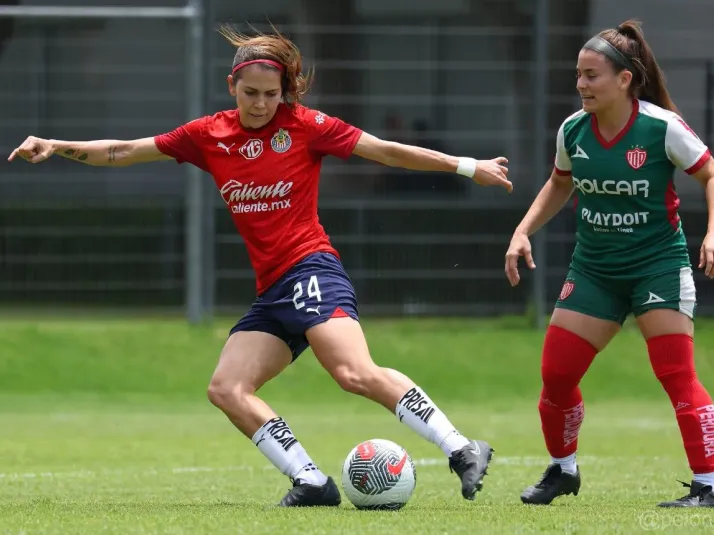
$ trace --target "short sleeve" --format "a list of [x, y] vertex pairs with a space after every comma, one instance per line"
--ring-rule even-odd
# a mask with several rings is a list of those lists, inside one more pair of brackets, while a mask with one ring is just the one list
[[201, 147], [201, 142], [207, 117], [202, 117], [178, 127], [172, 131], [155, 136], [154, 140], [158, 150], [164, 154], [173, 158], [180, 164], [186, 162], [190, 163], [203, 170], [209, 172]]
[[683, 119], [675, 115], [668, 121], [665, 139], [665, 147], [667, 155], [671, 162], [677, 167], [689, 174], [695, 173], [702, 168], [711, 156], [709, 149], [686, 123]]
[[556, 143], [556, 153], [554, 167], [556, 174], [563, 176], [567, 176], [571, 174], [572, 170], [572, 165], [570, 157], [565, 146], [565, 121], [560, 127], [557, 134]]
[[306, 108], [303, 118], [309, 137], [309, 149], [319, 156], [330, 155], [343, 159], [349, 158], [361, 136], [362, 130], [343, 121], [338, 118], [331, 117], [319, 111]]

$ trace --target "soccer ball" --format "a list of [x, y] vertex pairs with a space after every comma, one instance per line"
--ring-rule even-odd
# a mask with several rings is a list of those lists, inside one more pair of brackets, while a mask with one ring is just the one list
[[404, 448], [391, 441], [382, 439], [373, 439], [358, 444], [347, 456], [342, 469], [342, 483], [345, 494], [353, 505], [358, 509], [385, 510], [399, 510], [405, 505], [413, 493], [416, 483], [416, 471], [412, 460]]

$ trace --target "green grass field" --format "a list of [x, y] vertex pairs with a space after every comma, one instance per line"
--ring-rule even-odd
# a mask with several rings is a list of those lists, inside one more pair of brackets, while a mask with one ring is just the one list
[[[458, 481], [438, 448], [419, 438], [379, 406], [339, 391], [308, 351], [261, 394], [286, 419], [321, 469], [339, 479], [342, 460], [357, 442], [370, 438], [387, 438], [402, 444], [417, 461], [418, 484], [411, 502], [400, 512], [358, 512], [345, 498], [339, 510], [283, 510], [273, 507], [291, 484], [207, 401], [205, 390], [230, 322], [192, 328], [179, 320], [21, 320], [0, 322], [0, 534], [140, 533], [205, 534], [264, 533], [607, 533], [712, 531], [714, 512], [657, 510], [656, 502], [686, 493], [676, 479], [691, 480], [670, 403], [650, 370], [643, 342], [635, 329], [626, 329], [594, 363], [582, 386], [586, 401], [586, 417], [580, 440], [580, 464], [584, 483], [579, 496], [562, 498], [549, 507], [525, 507], [519, 500], [520, 491], [539, 477], [548, 461], [541, 436], [537, 408], [541, 333], [528, 329], [518, 320], [425, 320], [364, 322], [375, 361], [407, 373], [431, 395], [465, 435], [489, 440], [497, 451], [484, 490], [473, 503], [461, 499]], [[703, 383], [714, 390], [714, 323], [698, 323], [697, 366]]]

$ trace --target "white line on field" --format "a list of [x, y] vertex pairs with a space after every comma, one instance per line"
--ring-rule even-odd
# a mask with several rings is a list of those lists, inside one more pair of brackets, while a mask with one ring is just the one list
[[[158, 475], [162, 473], [185, 474], [244, 471], [251, 472], [255, 470], [275, 470], [273, 466], [268, 464], [258, 468], [248, 465], [238, 465], [218, 467], [196, 466], [168, 468], [164, 469], [108, 470], [83, 470], [64, 472], [46, 472], [0, 473], [0, 479], [12, 480], [60, 478], [65, 479], [77, 478], [82, 479], [128, 474]], [[549, 461], [548, 456], [500, 456], [496, 455], [491, 463], [515, 466], [546, 466]], [[579, 460], [590, 465], [597, 464], [604, 465], [631, 462], [637, 459], [651, 461], [656, 461], [658, 457], [613, 457], [581, 456]], [[413, 460], [416, 466], [446, 466], [447, 462], [446, 456], [437, 458], [418, 458]]]

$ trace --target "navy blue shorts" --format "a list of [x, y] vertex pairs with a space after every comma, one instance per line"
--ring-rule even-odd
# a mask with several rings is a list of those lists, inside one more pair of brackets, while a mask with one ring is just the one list
[[285, 341], [292, 353], [294, 361], [309, 345], [305, 332], [310, 328], [326, 321], [332, 317], [350, 317], [359, 321], [356, 295], [352, 283], [338, 258], [328, 253], [314, 253], [301, 260], [257, 298], [248, 312], [230, 331], [230, 335], [239, 331], [259, 331], [274, 335]]

